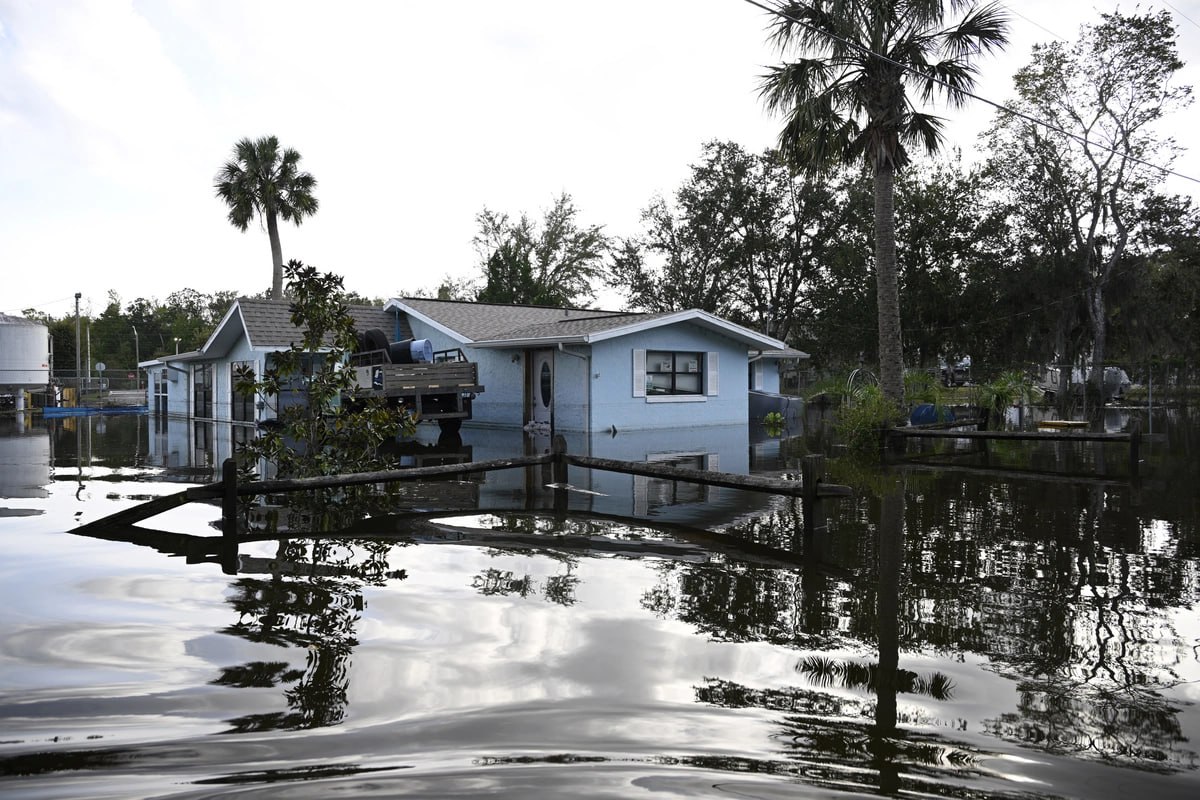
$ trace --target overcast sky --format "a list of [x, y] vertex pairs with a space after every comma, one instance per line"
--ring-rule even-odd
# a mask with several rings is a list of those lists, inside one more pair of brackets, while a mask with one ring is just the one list
[[[256, 223], [243, 233], [230, 226], [211, 186], [237, 139], [274, 134], [302, 154], [301, 166], [316, 176], [320, 211], [301, 225], [280, 228], [284, 255], [344, 276], [346, 288], [371, 296], [399, 296], [436, 285], [443, 276], [476, 276], [475, 215], [483, 208], [539, 216], [559, 192], [572, 194], [585, 224], [601, 224], [613, 236], [637, 233], [640, 213], [655, 193], [671, 195], [710, 139], [731, 139], [754, 151], [772, 145], [780, 123], [766, 116], [756, 95], [758, 77], [777, 57], [765, 41], [765, 13], [741, 0], [461, 0], [447, 2], [258, 0], [0, 0], [0, 314], [32, 308], [57, 316], [73, 313], [75, 292], [82, 292], [81, 309], [99, 314], [111, 289], [126, 303], [138, 297], [162, 299], [177, 289], [258, 293], [270, 286], [270, 251], [265, 231]], [[1011, 76], [1036, 42], [1075, 38], [1079, 25], [1118, 5], [1110, 0], [1004, 0], [1013, 13], [1009, 51], [984, 62], [979, 94], [1001, 103], [1011, 97]], [[1182, 82], [1200, 87], [1200, 0], [1143, 0], [1141, 8], [1175, 13], [1186, 70]], [[992, 111], [976, 103], [969, 113], [953, 112], [950, 142], [970, 156]], [[1193, 107], [1174, 119], [1184, 146], [1200, 127], [1200, 109]], [[1200, 153], [1185, 153], [1175, 169], [1200, 178]], [[1177, 180], [1170, 188], [1191, 194], [1197, 185]]]

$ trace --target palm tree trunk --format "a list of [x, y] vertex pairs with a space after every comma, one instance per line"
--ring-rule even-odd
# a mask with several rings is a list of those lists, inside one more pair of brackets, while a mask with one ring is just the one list
[[276, 213], [272, 210], [266, 214], [268, 232], [272, 256], [273, 270], [271, 300], [283, 300], [282, 254]]
[[902, 344], [896, 250], [894, 204], [894, 166], [881, 158], [876, 167], [874, 178], [875, 254], [880, 374], [880, 383], [885, 398], [901, 412], [904, 401]]
[[[900, 581], [904, 556], [905, 488], [902, 481], [880, 497], [879, 521], [877, 526], [878, 548], [877, 630], [879, 656], [876, 683], [875, 735], [879, 743], [896, 735], [898, 716], [898, 674], [900, 631]], [[877, 752], [880, 788], [890, 795], [900, 789], [899, 764], [894, 756], [890, 757], [886, 748], [880, 746]]]

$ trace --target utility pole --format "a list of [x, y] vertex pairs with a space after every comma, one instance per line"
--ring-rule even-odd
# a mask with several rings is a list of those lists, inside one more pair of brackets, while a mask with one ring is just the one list
[[79, 304], [81, 293], [77, 292], [75, 295], [75, 319], [76, 323], [75, 350], [75, 358], [76, 364], [75, 377], [77, 396], [82, 387], [81, 378], [81, 354]]

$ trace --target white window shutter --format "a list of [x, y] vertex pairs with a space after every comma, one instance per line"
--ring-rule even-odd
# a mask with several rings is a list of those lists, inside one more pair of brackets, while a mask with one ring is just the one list
[[706, 393], [709, 397], [719, 395], [718, 364], [719, 352], [713, 351], [707, 353], [706, 362]]
[[632, 397], [646, 397], [646, 350], [642, 349], [636, 349], [632, 351], [633, 353], [633, 379]]

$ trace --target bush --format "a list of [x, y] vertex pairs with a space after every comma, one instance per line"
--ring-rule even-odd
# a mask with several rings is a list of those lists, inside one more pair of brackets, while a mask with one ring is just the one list
[[881, 431], [896, 424], [901, 415], [899, 410], [883, 397], [882, 391], [878, 385], [865, 385], [856, 390], [853, 398], [844, 403], [838, 413], [834, 428], [840, 439], [855, 453], [864, 455], [879, 452]]

